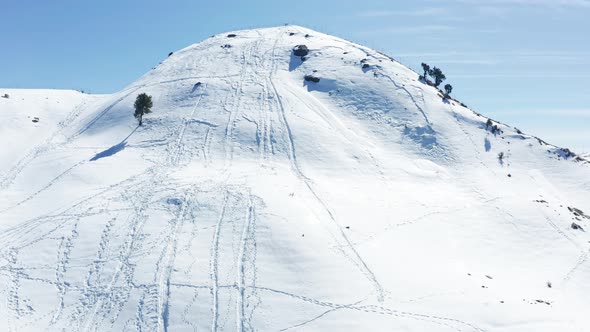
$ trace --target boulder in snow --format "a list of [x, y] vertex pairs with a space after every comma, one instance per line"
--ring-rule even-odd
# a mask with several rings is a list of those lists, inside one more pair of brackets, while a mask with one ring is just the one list
[[305, 75], [304, 78], [305, 81], [317, 83], [320, 81], [320, 78], [316, 77], [312, 75]]
[[307, 46], [305, 45], [298, 45], [293, 48], [293, 55], [303, 57], [309, 54], [309, 50]]

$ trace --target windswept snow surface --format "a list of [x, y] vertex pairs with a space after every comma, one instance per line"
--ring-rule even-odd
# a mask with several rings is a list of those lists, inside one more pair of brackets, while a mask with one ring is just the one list
[[[451, 100], [443, 100], [436, 89], [419, 81], [416, 73], [374, 50], [300, 27], [286, 26], [218, 35], [174, 53], [154, 69], [122, 91], [108, 96], [90, 96], [74, 92], [6, 90], [10, 99], [0, 98], [0, 138], [5, 145], [0, 154], [0, 329], [6, 331], [186, 331], [586, 331], [590, 325], [590, 261], [590, 235], [571, 223], [590, 231], [590, 163], [499, 122], [497, 133], [486, 127], [487, 119]], [[153, 113], [146, 116], [141, 128], [132, 116], [135, 96], [144, 92], [154, 97]], [[306, 44], [310, 51], [306, 61], [292, 55], [293, 46]], [[321, 78], [319, 83], [303, 81], [306, 74]]]

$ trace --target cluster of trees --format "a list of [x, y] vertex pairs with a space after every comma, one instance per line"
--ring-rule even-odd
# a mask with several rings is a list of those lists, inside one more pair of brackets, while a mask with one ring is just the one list
[[[434, 79], [434, 83], [435, 87], [439, 87], [441, 83], [445, 80], [446, 80], [446, 77], [442, 71], [442, 70], [436, 67], [432, 67], [432, 68], [427, 64], [426, 63], [422, 63], [421, 65], [424, 71], [423, 78], [424, 80], [428, 81], [428, 76], [432, 77]], [[453, 87], [449, 84], [445, 84], [444, 88], [447, 96], [449, 96], [452, 91]]]

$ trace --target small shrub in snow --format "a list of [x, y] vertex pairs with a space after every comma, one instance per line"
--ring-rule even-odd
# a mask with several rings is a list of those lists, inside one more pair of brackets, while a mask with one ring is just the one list
[[566, 159], [571, 157], [575, 157], [576, 155], [576, 154], [567, 148], [563, 148], [561, 149], [560, 149], [562, 156]]
[[490, 130], [494, 135], [501, 133], [502, 133], [502, 131], [499, 127], [498, 125], [494, 124], [492, 120], [490, 119], [488, 119], [486, 123], [486, 129]]
[[429, 65], [425, 63], [422, 63], [421, 65], [423, 69], [424, 73], [422, 77], [426, 80], [427, 79], [427, 75], [428, 75], [431, 69]]
[[9, 94], [5, 94], [1, 96], [3, 97], [1, 98], [5, 98], [8, 99], [10, 97]]
[[446, 78], [446, 77], [439, 68], [435, 67], [434, 67], [429, 71], [429, 75], [436, 81], [434, 83], [437, 88]]
[[448, 84], [447, 83], [444, 87], [447, 97], [450, 97], [450, 93], [451, 93], [453, 88], [452, 85]]
[[500, 152], [498, 155], [498, 159], [499, 161], [503, 161], [503, 160], [505, 156], [504, 152]]
[[571, 224], [571, 228], [575, 230], [582, 230], [583, 232], [583, 228], [578, 224], [574, 222]]
[[318, 83], [320, 80], [320, 78], [310, 75], [305, 75], [304, 78], [305, 81], [309, 81], [311, 82]]
[[568, 209], [574, 216], [582, 218], [590, 219], [590, 216], [586, 215], [583, 211], [577, 208], [573, 207], [568, 207]]
[[227, 36], [228, 38], [232, 38], [236, 37], [236, 34], [228, 34]]

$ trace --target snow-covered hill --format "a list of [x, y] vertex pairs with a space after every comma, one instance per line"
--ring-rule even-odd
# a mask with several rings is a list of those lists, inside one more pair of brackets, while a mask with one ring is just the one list
[[[417, 74], [388, 57], [365, 47], [300, 27], [288, 26], [218, 35], [172, 54], [153, 70], [122, 91], [107, 96], [91, 96], [73, 92], [6, 90], [11, 98], [0, 98], [0, 138], [7, 146], [0, 155], [0, 311], [4, 319], [0, 330], [181, 331], [185, 330], [332, 331], [584, 331], [590, 323], [586, 310], [590, 305], [590, 236], [582, 229], [590, 229], [590, 164], [580, 157], [495, 121], [498, 131], [486, 125], [488, 119], [451, 100], [443, 100], [436, 89], [419, 81]], [[155, 106], [140, 128], [133, 116], [133, 101], [142, 91], [153, 96]], [[291, 52], [297, 44], [309, 47], [305, 62]], [[303, 79], [307, 74], [321, 79], [318, 83]]]

